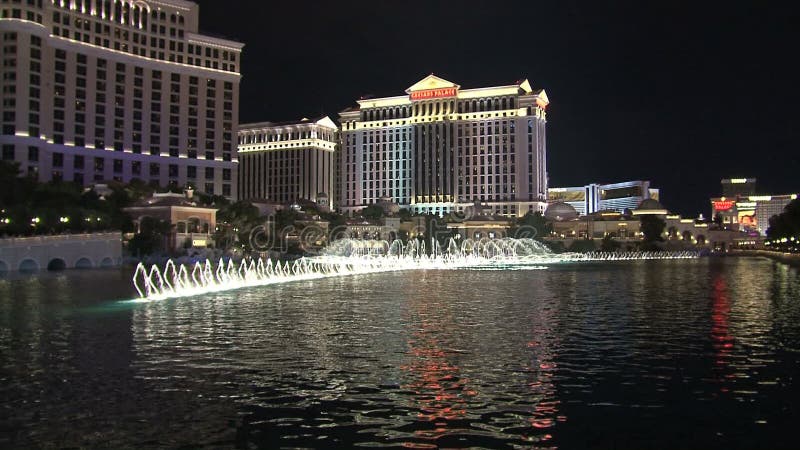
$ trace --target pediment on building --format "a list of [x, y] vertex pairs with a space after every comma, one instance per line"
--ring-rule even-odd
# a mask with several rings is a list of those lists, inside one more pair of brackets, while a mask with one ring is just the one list
[[527, 93], [531, 93], [533, 90], [528, 80], [529, 79], [526, 79], [519, 83], [520, 88]]
[[432, 74], [430, 74], [407, 89], [405, 93], [410, 93], [414, 91], [448, 88], [454, 88], [458, 89], [460, 86], [450, 81], [443, 79]]
[[322, 126], [334, 129], [338, 129], [338, 127], [334, 121], [328, 116], [325, 116], [316, 121], [316, 124]]
[[549, 103], [549, 99], [544, 89], [541, 89], [534, 93], [537, 97], [538, 101], [542, 102], [545, 106], [550, 104]]

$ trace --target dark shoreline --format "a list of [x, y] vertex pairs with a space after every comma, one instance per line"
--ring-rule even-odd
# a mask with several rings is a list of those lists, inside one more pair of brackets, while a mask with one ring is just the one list
[[764, 257], [795, 267], [800, 267], [800, 254], [763, 250], [733, 250], [728, 254], [731, 256], [758, 257]]

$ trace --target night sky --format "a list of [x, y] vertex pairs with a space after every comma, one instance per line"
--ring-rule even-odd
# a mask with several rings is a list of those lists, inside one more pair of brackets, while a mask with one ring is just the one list
[[701, 2], [501, 1], [474, 2], [346, 1], [200, 1], [201, 31], [243, 42], [240, 122], [291, 120], [325, 114], [338, 119], [337, 113], [364, 95], [384, 96], [403, 95], [406, 88], [431, 73], [468, 88], [508, 84], [527, 77], [534, 88], [545, 88], [551, 101], [548, 111], [548, 169], [551, 187], [646, 179], [661, 190], [662, 202], [671, 210], [688, 216], [709, 215], [708, 196], [719, 195], [721, 177], [757, 177], [760, 193], [792, 193], [800, 191], [798, 152], [800, 25], [799, 7], [768, 2]]

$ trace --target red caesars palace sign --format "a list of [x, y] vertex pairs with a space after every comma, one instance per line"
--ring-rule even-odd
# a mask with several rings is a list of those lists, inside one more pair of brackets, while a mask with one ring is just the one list
[[714, 210], [719, 211], [725, 211], [729, 210], [734, 206], [735, 202], [733, 201], [714, 201], [713, 204]]
[[414, 91], [410, 93], [410, 100], [421, 100], [441, 98], [452, 97], [457, 95], [457, 87], [449, 87], [447, 88], [442, 88]]

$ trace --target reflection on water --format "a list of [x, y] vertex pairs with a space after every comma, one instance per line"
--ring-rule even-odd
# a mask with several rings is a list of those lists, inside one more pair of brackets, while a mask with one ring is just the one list
[[533, 271], [425, 271], [344, 277], [237, 291], [156, 303], [110, 302], [106, 299], [129, 298], [129, 275], [118, 271], [81, 272], [0, 282], [0, 352], [2, 356], [0, 434], [1, 447], [134, 447], [281, 448], [305, 447], [662, 448], [793, 448], [800, 363], [800, 285], [797, 270], [762, 259], [704, 259], [693, 261], [656, 261], [552, 267]]
[[729, 358], [732, 352], [734, 345], [734, 338], [730, 335], [729, 330], [730, 303], [728, 297], [726, 281], [719, 272], [713, 280], [712, 303], [712, 326], [711, 330], [712, 344], [716, 352], [715, 358], [716, 370], [719, 372], [718, 379], [723, 385], [720, 390], [726, 393], [728, 389], [724, 384], [725, 379], [734, 376], [728, 372]]

